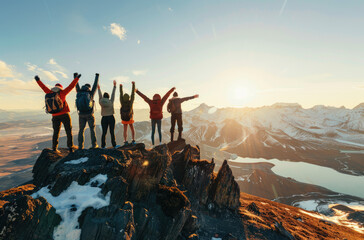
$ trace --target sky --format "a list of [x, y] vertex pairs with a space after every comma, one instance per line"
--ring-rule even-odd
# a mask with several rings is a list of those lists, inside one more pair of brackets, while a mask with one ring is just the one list
[[[126, 91], [131, 91], [131, 81], [135, 81], [138, 89], [150, 97], [155, 93], [163, 94], [174, 86], [181, 97], [199, 94], [200, 98], [184, 103], [184, 109], [189, 110], [203, 103], [219, 107], [257, 107], [281, 102], [298, 103], [307, 108], [318, 105], [354, 107], [364, 101], [364, 14], [364, 1], [311, 0], [297, 1], [290, 0], [250, 1], [217, 0], [151, 1], [94, 1], [19, 0], [15, 1], [2, 1], [0, 11], [0, 109], [17, 109], [42, 110], [44, 103], [44, 95], [33, 79], [36, 74], [50, 87], [59, 82], [65, 87], [70, 83], [74, 72], [82, 73], [80, 84], [92, 83], [95, 73], [100, 73], [100, 84], [102, 91], [111, 92], [113, 79], [123, 84]], [[148, 108], [141, 98], [136, 97], [135, 108]], [[74, 90], [68, 97], [68, 102], [74, 102], [75, 94]]]

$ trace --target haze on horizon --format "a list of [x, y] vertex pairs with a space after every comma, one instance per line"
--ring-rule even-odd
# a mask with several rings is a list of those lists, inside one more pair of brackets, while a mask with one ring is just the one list
[[[82, 73], [81, 84], [93, 82], [95, 72], [100, 73], [100, 84], [103, 91], [111, 92], [113, 79], [123, 83], [128, 91], [131, 87], [130, 81], [135, 81], [138, 89], [150, 96], [155, 93], [163, 94], [174, 85], [181, 96], [200, 94], [200, 98], [185, 104], [185, 110], [192, 109], [203, 103], [219, 107], [237, 106], [246, 107], [255, 107], [282, 102], [298, 103], [307, 108], [316, 105], [344, 106], [351, 108], [363, 102], [364, 76], [362, 69], [364, 62], [364, 32], [360, 31], [364, 23], [364, 2], [352, 1], [292, 1], [288, 0], [266, 1], [140, 1], [136, 2], [114, 1], [103, 2], [97, 1], [5, 1], [0, 10], [0, 109], [17, 109], [42, 110], [44, 103], [44, 94], [32, 79], [37, 73], [48, 86], [59, 82], [65, 86], [69, 84], [74, 71]], [[134, 108], [146, 108], [145, 103], [137, 96]], [[67, 99], [74, 111], [75, 90]]]

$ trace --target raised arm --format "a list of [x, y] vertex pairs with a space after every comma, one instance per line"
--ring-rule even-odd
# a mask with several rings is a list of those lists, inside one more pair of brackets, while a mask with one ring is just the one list
[[98, 90], [99, 98], [99, 102], [101, 100], [103, 96], [102, 97], [102, 93], [99, 85], [98, 86]]
[[183, 98], [181, 98], [181, 103], [185, 101], [191, 100], [198, 97], [198, 95], [196, 95], [192, 96]]
[[66, 95], [75, 87], [78, 82], [80, 77], [81, 77], [81, 74], [77, 74], [79, 75], [75, 78], [74, 79], [68, 87], [63, 90], [64, 95]]
[[91, 92], [91, 96], [94, 97], [98, 84], [99, 80], [99, 75], [97, 72], [95, 75], [95, 78], [93, 86]]
[[[81, 89], [78, 82], [77, 81], [76, 88], [76, 92], [79, 92]], [[79, 73], [74, 73], [74, 79], [77, 78], [78, 74]]]
[[164, 104], [170, 95], [175, 89], [175, 87], [171, 88], [163, 97], [161, 103], [162, 101], [162, 105], [164, 105]]
[[145, 102], [146, 101], [148, 104], [152, 101], [151, 100], [138, 90], [136, 92], [139, 96], [143, 98]]
[[120, 86], [120, 102], [122, 105], [123, 101], [123, 88], [122, 84], [118, 85]]
[[133, 104], [135, 97], [135, 83], [133, 80], [132, 85], [131, 99], [131, 103]]
[[113, 88], [111, 96], [111, 102], [114, 102], [116, 89], [116, 82], [114, 79], [113, 84]]
[[38, 76], [36, 74], [35, 79], [37, 83], [40, 87], [45, 93], [50, 93], [51, 91], [48, 87], [43, 84]]

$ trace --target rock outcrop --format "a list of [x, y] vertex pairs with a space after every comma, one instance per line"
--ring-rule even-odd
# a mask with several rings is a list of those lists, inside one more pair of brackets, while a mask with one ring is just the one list
[[87, 240], [96, 239], [165, 240], [210, 239], [216, 232], [225, 239], [358, 239], [361, 235], [347, 228], [321, 222], [317, 219], [304, 214], [295, 208], [244, 194], [242, 195], [226, 160], [218, 171], [214, 173], [215, 161], [200, 160], [200, 149], [180, 142], [175, 142], [168, 145], [161, 145], [147, 151], [143, 143], [131, 147], [115, 149], [100, 149], [78, 150], [72, 153], [63, 149], [59, 155], [48, 149], [43, 150], [33, 169], [34, 183], [0, 192], [0, 240], [51, 239], [78, 239]]
[[[0, 233], [0, 239], [60, 239], [65, 238], [82, 239], [196, 239], [200, 234], [213, 235], [209, 230], [203, 233], [204, 224], [212, 224], [201, 220], [205, 215], [215, 220], [217, 211], [221, 216], [237, 213], [240, 192], [238, 188], [234, 188], [234, 180], [227, 164], [223, 166], [217, 174], [213, 172], [215, 164], [206, 160], [200, 160], [200, 152], [199, 148], [179, 142], [171, 152], [170, 146], [164, 145], [158, 146], [151, 150], [146, 150], [144, 144], [138, 144], [132, 147], [116, 149], [100, 149], [78, 150], [72, 153], [65, 151], [57, 154], [48, 149], [43, 150], [33, 169], [33, 187], [24, 192], [13, 190], [7, 194], [7, 200], [1, 209], [0, 226], [3, 230]], [[236, 233], [243, 233], [237, 220]], [[20, 216], [28, 213], [25, 217], [13, 218], [14, 214]], [[19, 227], [24, 228], [22, 232], [16, 231]], [[84, 194], [89, 192], [90, 196], [85, 198]], [[61, 201], [66, 204], [60, 206]], [[208, 209], [212, 205], [217, 207]], [[201, 216], [200, 211], [205, 211]]]

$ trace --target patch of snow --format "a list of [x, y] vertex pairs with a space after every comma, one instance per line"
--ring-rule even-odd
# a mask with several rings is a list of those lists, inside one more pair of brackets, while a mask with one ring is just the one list
[[[347, 219], [347, 215], [349, 214], [344, 213], [340, 215], [337, 215], [329, 217], [318, 213], [313, 213], [302, 210], [298, 210], [301, 212], [312, 217], [331, 223], [333, 223], [344, 226], [348, 227], [358, 232], [363, 233], [364, 233], [364, 228], [361, 224], [353, 222]], [[339, 211], [335, 212], [338, 213], [339, 213]]]
[[338, 142], [347, 144], [352, 145], [363, 147], [364, 147], [364, 144], [361, 144], [353, 142], [343, 140], [337, 139], [333, 139]]
[[75, 164], [73, 165], [83, 163], [88, 161], [88, 157], [84, 157], [76, 160], [72, 160], [64, 163], [67, 164]]
[[[80, 238], [81, 230], [78, 224], [78, 219], [84, 209], [88, 207], [92, 207], [95, 209], [110, 205], [110, 192], [105, 197], [101, 192], [100, 185], [106, 182], [108, 176], [100, 174], [93, 178], [87, 183], [84, 185], [79, 185], [76, 181], [72, 182], [70, 186], [58, 196], [54, 197], [49, 191], [48, 187], [44, 187], [32, 195], [33, 198], [43, 197], [56, 209], [56, 213], [60, 215], [62, 219], [61, 223], [56, 228], [55, 226], [53, 237], [56, 240], [60, 240], [64, 239], [71, 240], [76, 240]], [[92, 187], [91, 184], [93, 184], [97, 182], [97, 187]]]

